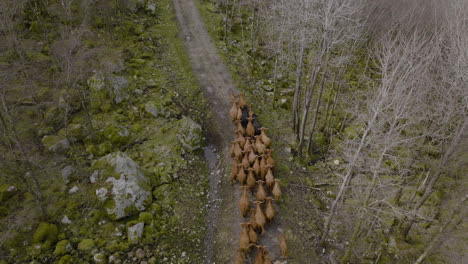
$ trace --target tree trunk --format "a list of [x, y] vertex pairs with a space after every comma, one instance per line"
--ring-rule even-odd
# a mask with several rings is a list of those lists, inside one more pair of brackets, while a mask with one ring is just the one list
[[322, 78], [319, 88], [319, 92], [317, 100], [312, 123], [311, 128], [309, 135], [309, 139], [308, 143], [307, 152], [309, 155], [312, 153], [312, 149], [313, 137], [316, 124], [318, 116], [318, 112], [320, 107], [322, 94], [323, 92], [324, 86], [326, 79], [325, 73], [324, 71]]
[[276, 53], [275, 58], [275, 62], [274, 73], [273, 80], [274, 84], [273, 91], [273, 95], [272, 108], [274, 109], [276, 108], [277, 90], [277, 68], [278, 60], [278, 56]]
[[301, 82], [303, 71], [304, 46], [304, 41], [302, 41], [299, 52], [298, 62], [296, 70], [296, 81], [294, 93], [293, 110], [293, 129], [295, 133], [297, 141], [298, 139], [299, 141], [299, 102], [301, 86]]
[[254, 4], [253, 8], [252, 13], [251, 34], [251, 49], [252, 65], [252, 69], [254, 69], [256, 60], [255, 53], [255, 31], [254, 26], [255, 28], [256, 10], [255, 12], [256, 8]]
[[321, 70], [321, 66], [317, 66], [316, 68], [315, 66], [312, 74], [313, 76], [308, 90], [305, 99], [303, 112], [301, 120], [301, 123], [299, 131], [300, 132], [299, 137], [299, 146], [298, 148], [299, 156], [302, 156], [303, 140], [304, 142], [305, 126], [307, 121], [307, 117], [310, 109], [310, 105], [312, 100], [313, 95], [316, 81], [317, 81], [318, 74]]

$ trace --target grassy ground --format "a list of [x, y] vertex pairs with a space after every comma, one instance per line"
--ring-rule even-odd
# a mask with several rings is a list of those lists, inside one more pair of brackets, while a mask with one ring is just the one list
[[[58, 154], [39, 147], [30, 151], [44, 164], [50, 164], [47, 170], [41, 170], [40, 182], [47, 206], [47, 216], [39, 220], [36, 215], [33, 198], [28, 188], [19, 181], [10, 162], [2, 164], [2, 182], [17, 186], [18, 193], [2, 203], [1, 225], [2, 237], [0, 263], [21, 263], [34, 260], [40, 263], [87, 263], [99, 252], [107, 259], [111, 254], [125, 263], [133, 263], [131, 255], [138, 247], [146, 251], [145, 259], [151, 263], [202, 263], [204, 254], [204, 247], [207, 183], [207, 166], [204, 161], [202, 150], [184, 151], [177, 140], [177, 133], [187, 116], [203, 126], [205, 118], [205, 101], [191, 70], [189, 61], [179, 36], [172, 6], [169, 0], [158, 1], [155, 15], [141, 7], [138, 11], [122, 10], [119, 20], [107, 25], [104, 15], [96, 12], [88, 29], [90, 33], [80, 39], [79, 49], [96, 55], [89, 60], [83, 82], [78, 82], [89, 100], [84, 107], [79, 105], [67, 117], [67, 121], [59, 120], [52, 125], [45, 117], [57, 118], [54, 102], [48, 103], [45, 109], [35, 109], [39, 115], [35, 115], [28, 111], [18, 112], [17, 116], [26, 120], [24, 124], [29, 124], [28, 120], [35, 119], [39, 121], [36, 127], [26, 127], [21, 123], [16, 123], [23, 139], [40, 143], [43, 136], [66, 137], [73, 127], [79, 125], [94, 133], [93, 138], [87, 133], [79, 138], [68, 151]], [[94, 193], [96, 187], [89, 182], [93, 164], [98, 158], [116, 151], [124, 151], [143, 169], [150, 183], [154, 201], [145, 209], [151, 216], [150, 220], [138, 214], [116, 221], [109, 218]], [[120, 103], [114, 103], [110, 93], [94, 93], [85, 81], [96, 76], [95, 72], [125, 77], [128, 81], [128, 99]], [[146, 223], [143, 237], [137, 244], [127, 241], [126, 226], [142, 221]], [[61, 32], [49, 32], [48, 36], [58, 36], [46, 40], [25, 30], [22, 38], [37, 42], [45, 42], [48, 46], [56, 45]], [[77, 175], [68, 185], [61, 180], [60, 171], [66, 164], [79, 168]], [[62, 76], [53, 72], [59, 65], [48, 63], [37, 69], [45, 77], [44, 82], [50, 78]], [[152, 104], [163, 111], [157, 118], [144, 111], [146, 104]], [[117, 138], [116, 127], [128, 128], [130, 136], [126, 138]], [[13, 103], [24, 99], [13, 94], [24, 92], [13, 88], [7, 92]], [[107, 71], [107, 64], [115, 65], [119, 60], [123, 63], [122, 69], [114, 73]], [[57, 250], [59, 241], [69, 241], [70, 249], [66, 251]], [[61, 87], [54, 87], [47, 93], [51, 95], [70, 92]], [[92, 249], [88, 251], [79, 246], [86, 239], [92, 239]], [[54, 61], [54, 55], [40, 50], [38, 58], [46, 57], [48, 61]], [[33, 234], [42, 232], [50, 238], [34, 239]], [[73, 223], [68, 225], [60, 222], [65, 214]], [[67, 192], [73, 186], [79, 187], [80, 191], [72, 195]], [[46, 222], [56, 227], [47, 228], [39, 226], [39, 221]], [[49, 20], [51, 25], [59, 25], [62, 21]], [[12, 62], [7, 58], [3, 57], [5, 66]], [[122, 236], [116, 236], [114, 232], [121, 232]], [[69, 102], [73, 102], [78, 97], [72, 97]], [[43, 243], [50, 240], [46, 248]]]

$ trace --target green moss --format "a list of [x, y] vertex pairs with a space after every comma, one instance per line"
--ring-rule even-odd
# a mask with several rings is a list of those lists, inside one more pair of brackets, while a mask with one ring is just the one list
[[75, 263], [72, 256], [70, 255], [65, 255], [63, 256], [58, 260], [57, 264], [75, 264]]
[[91, 223], [96, 224], [103, 218], [105, 217], [105, 213], [100, 210], [96, 209], [94, 209], [90, 214], [91, 216], [90, 221], [91, 219]]
[[361, 133], [363, 128], [360, 126], [349, 126], [345, 128], [343, 132], [346, 138], [353, 140], [354, 139]]
[[126, 251], [130, 248], [130, 244], [127, 242], [125, 241], [113, 240], [111, 241], [110, 241], [106, 247], [106, 250], [109, 252], [113, 252]]
[[111, 125], [113, 126], [108, 126], [104, 131], [104, 136], [113, 144], [117, 146], [121, 146], [127, 144], [130, 138], [130, 134], [128, 130], [124, 127], [120, 127]]
[[146, 224], [150, 224], [152, 222], [153, 218], [152, 214], [147, 212], [143, 212], [139, 214], [139, 221], [142, 222]]
[[101, 253], [97, 253], [99, 254], [94, 255], [93, 258], [96, 264], [97, 263], [105, 263], [103, 264], [107, 263], [107, 260], [105, 255]]
[[60, 256], [64, 255], [68, 252], [67, 247], [70, 247], [69, 241], [67, 240], [63, 240], [59, 242], [58, 242], [55, 249], [53, 253], [56, 256]]
[[61, 240], [65, 240], [67, 236], [66, 235], [65, 233], [61, 233], [58, 235], [58, 239]]
[[61, 136], [49, 135], [44, 137], [43, 137], [41, 141], [48, 150], [52, 151], [55, 147], [56, 145], [60, 143], [60, 141], [64, 140], [65, 138]]
[[42, 31], [38, 21], [32, 21], [30, 26], [29, 28], [30, 32], [35, 33], [41, 33], [41, 31]]
[[97, 147], [96, 146], [92, 144], [87, 144], [89, 145], [86, 145], [85, 151], [90, 154], [97, 155], [98, 155], [99, 152]]
[[142, 242], [148, 244], [154, 243], [154, 242], [157, 238], [159, 234], [154, 226], [146, 226], [146, 224], [143, 231], [143, 235]]
[[[113, 148], [112, 142], [106, 141], [100, 144], [99, 145], [97, 149], [97, 155], [102, 156], [111, 152], [112, 152]], [[94, 149], [90, 149], [91, 152]], [[88, 148], [87, 149], [88, 151]]]
[[63, 122], [65, 117], [63, 111], [61, 111], [58, 107], [54, 106], [47, 110], [44, 116], [44, 121], [47, 126], [57, 127], [61, 125]]
[[125, 207], [124, 211], [126, 215], [133, 215], [137, 212], [138, 212], [137, 208], [133, 205], [131, 205], [126, 207]]
[[95, 247], [95, 243], [93, 239], [83, 239], [78, 245], [78, 250], [85, 252], [89, 252], [90, 251]]
[[35, 232], [32, 239], [32, 242], [36, 244], [40, 244], [43, 248], [48, 249], [57, 241], [58, 229], [56, 225], [47, 223], [45, 222], [41, 222]]

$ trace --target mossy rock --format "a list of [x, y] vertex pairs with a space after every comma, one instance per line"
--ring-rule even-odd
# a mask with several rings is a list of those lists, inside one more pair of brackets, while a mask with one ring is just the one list
[[109, 94], [105, 86], [105, 82], [104, 78], [102, 74], [97, 71], [93, 76], [88, 79], [87, 83], [90, 90], [90, 110], [94, 113], [105, 110], [109, 108], [107, 105], [109, 100]]
[[65, 255], [63, 256], [58, 260], [57, 264], [74, 264], [76, 263], [71, 255]]
[[70, 143], [68, 139], [64, 137], [60, 136], [50, 135], [48, 135], [43, 137], [41, 141], [46, 149], [51, 152], [58, 153], [63, 153], [70, 149]]
[[82, 251], [83, 252], [89, 252], [95, 247], [95, 243], [93, 239], [83, 239], [78, 245], [78, 250]]
[[65, 136], [74, 138], [81, 141], [82, 140], [89, 135], [88, 134], [88, 133], [84, 126], [80, 124], [71, 124], [66, 128], [61, 129], [58, 134], [60, 136]]
[[4, 185], [0, 185], [0, 202], [2, 202], [6, 201], [12, 197], [17, 193], [17, 188], [14, 186], [7, 184], [2, 184]]
[[105, 264], [107, 263], [107, 259], [105, 255], [101, 253], [98, 253], [93, 256], [94, 263], [95, 262], [97, 264]]
[[128, 241], [113, 240], [109, 242], [105, 248], [108, 252], [123, 252], [129, 250], [130, 246], [130, 243], [126, 242]]
[[61, 256], [66, 254], [72, 250], [71, 245], [69, 241], [67, 240], [63, 240], [58, 242], [55, 249], [53, 253], [56, 256]]
[[57, 240], [58, 230], [57, 225], [44, 222], [41, 222], [33, 235], [33, 236], [32, 240], [33, 244], [37, 244], [41, 245], [42, 248], [47, 249], [49, 249]]
[[203, 147], [203, 137], [201, 125], [197, 123], [190, 118], [184, 116], [179, 122], [180, 127], [178, 132], [177, 137], [180, 143], [185, 151], [190, 152], [199, 149]]
[[99, 156], [102, 156], [108, 153], [112, 152], [113, 148], [112, 142], [106, 141], [102, 143], [96, 148], [89, 147], [91, 148], [88, 149], [87, 147], [87, 152], [89, 149], [90, 153], [97, 155], [96, 154]]
[[57, 107], [55, 105], [47, 110], [44, 116], [44, 121], [47, 126], [57, 127], [61, 125], [63, 123], [65, 116], [64, 117], [64, 112]]
[[118, 146], [122, 146], [128, 143], [130, 139], [130, 133], [128, 129], [126, 127], [118, 126], [111, 125], [104, 129], [103, 135], [114, 145]]

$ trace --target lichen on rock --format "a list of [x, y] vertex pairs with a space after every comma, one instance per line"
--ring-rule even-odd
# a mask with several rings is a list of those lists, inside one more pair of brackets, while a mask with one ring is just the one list
[[68, 139], [60, 136], [48, 135], [47, 135], [42, 138], [42, 142], [46, 149], [50, 151], [50, 152], [59, 153], [65, 152], [70, 149], [70, 143]]
[[128, 87], [129, 83], [127, 79], [122, 76], [118, 76], [112, 75], [108, 77], [108, 78], [110, 85], [112, 98], [116, 104], [120, 103], [129, 98]]
[[185, 151], [190, 152], [194, 151], [194, 150], [202, 148], [203, 144], [203, 140], [202, 131], [201, 125], [197, 123], [190, 118], [184, 116], [179, 122], [180, 126], [179, 130], [177, 134], [177, 138]]
[[128, 227], [128, 238], [130, 242], [133, 242], [138, 240], [142, 236], [145, 223], [138, 223], [136, 224]]
[[[106, 200], [106, 209], [109, 216], [115, 220], [137, 213], [146, 209], [147, 204], [151, 203], [151, 193], [145, 176], [138, 165], [126, 154], [121, 152], [115, 152], [107, 155], [96, 162], [93, 166], [99, 170], [103, 178], [96, 192], [99, 198]], [[102, 185], [109, 186], [109, 193], [104, 194]]]

